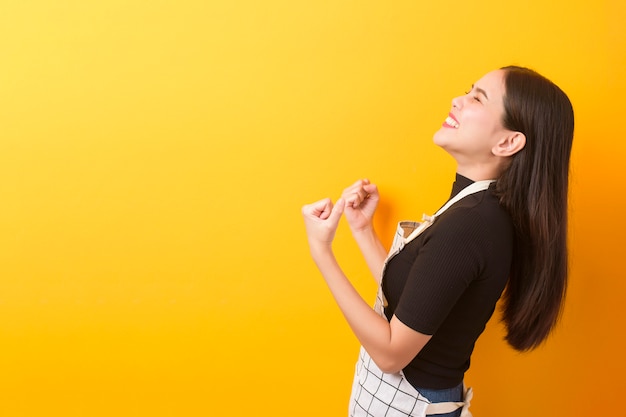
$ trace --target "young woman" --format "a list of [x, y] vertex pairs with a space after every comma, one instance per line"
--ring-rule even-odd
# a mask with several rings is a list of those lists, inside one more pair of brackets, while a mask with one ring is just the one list
[[[311, 254], [352, 330], [362, 345], [350, 401], [349, 416], [469, 416], [468, 406], [471, 393], [464, 390], [463, 379], [475, 343], [495, 309], [496, 303], [503, 293], [503, 316], [509, 344], [520, 352], [533, 349], [545, 340], [558, 320], [567, 285], [567, 199], [569, 160], [573, 137], [574, 120], [571, 102], [559, 87], [532, 70], [511, 66], [490, 72], [476, 82], [468, 93], [452, 100], [452, 109], [433, 141], [448, 152], [458, 165], [450, 199], [433, 217], [426, 216], [421, 223], [401, 222], [391, 252], [386, 251], [374, 230], [372, 221], [379, 199], [378, 187], [363, 178], [346, 189], [335, 205], [327, 198], [302, 208]], [[344, 215], [371, 271], [380, 284], [377, 302], [374, 309], [360, 296], [343, 273], [334, 256], [331, 246], [339, 220]]]

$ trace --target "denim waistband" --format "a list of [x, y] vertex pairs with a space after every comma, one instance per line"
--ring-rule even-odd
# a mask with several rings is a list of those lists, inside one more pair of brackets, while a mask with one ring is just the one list
[[[417, 390], [432, 403], [449, 402], [454, 402], [463, 401], [463, 383], [461, 383], [457, 386], [452, 388], [446, 389], [428, 389], [416, 387]], [[460, 416], [461, 411], [460, 409], [452, 413], [444, 414], [438, 414], [437, 417], [451, 417]]]

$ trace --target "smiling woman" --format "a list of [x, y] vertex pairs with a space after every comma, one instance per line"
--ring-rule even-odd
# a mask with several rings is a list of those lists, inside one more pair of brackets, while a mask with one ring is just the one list
[[457, 161], [457, 172], [466, 177], [476, 180], [497, 178], [510, 157], [525, 146], [525, 137], [523, 133], [507, 129], [503, 126], [505, 75], [505, 70], [497, 70], [487, 74], [476, 83], [469, 92], [462, 96], [453, 99], [451, 112], [439, 131], [435, 133], [434, 138], [435, 143], [447, 151]]
[[[534, 348], [543, 342], [556, 324], [564, 297], [567, 279], [566, 222], [568, 175], [574, 123], [572, 104], [559, 87], [534, 71], [519, 67], [507, 67], [489, 73], [476, 82], [469, 93], [453, 99], [449, 116], [434, 136], [434, 142], [453, 157], [457, 165], [456, 178], [449, 201], [433, 216], [426, 216], [422, 222], [401, 222], [390, 252], [386, 250], [374, 230], [373, 219], [379, 200], [378, 188], [367, 180], [360, 180], [347, 188], [335, 204], [328, 198], [302, 207], [311, 254], [352, 330], [362, 346], [355, 376], [349, 410], [350, 416], [387, 416], [390, 410], [405, 416], [467, 416], [471, 391], [465, 391], [463, 382], [475, 343], [492, 315], [498, 300], [504, 291], [504, 319], [507, 329], [507, 340], [516, 349], [522, 351]], [[346, 218], [371, 271], [380, 285], [376, 305], [371, 309], [348, 280], [335, 258], [331, 247], [339, 220], [343, 214]]]

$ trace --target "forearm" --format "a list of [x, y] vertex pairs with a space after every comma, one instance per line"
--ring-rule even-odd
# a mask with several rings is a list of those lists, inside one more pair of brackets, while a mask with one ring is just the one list
[[361, 344], [368, 352], [377, 364], [382, 367], [396, 359], [391, 345], [391, 329], [390, 324], [387, 320], [376, 313], [372, 308], [359, 294], [344, 274], [337, 262], [331, 250], [326, 248], [312, 248], [311, 252], [314, 260], [325, 280], [338, 306], [353, 332]]
[[[331, 246], [339, 220], [346, 206], [344, 199], [338, 199], [336, 206], [327, 198], [302, 207], [311, 254], [339, 307], [356, 337], [383, 372], [397, 372], [409, 363], [430, 338], [430, 336], [419, 333], [403, 324], [395, 316], [389, 321], [375, 312], [363, 299], [348, 280], [335, 259]], [[386, 253], [385, 249], [371, 227], [363, 222], [364, 227], [355, 236], [372, 272], [376, 277], [380, 276]]]
[[377, 283], [380, 283], [383, 266], [388, 254], [387, 250], [383, 245], [372, 226], [364, 229], [352, 231], [353, 236], [369, 268]]

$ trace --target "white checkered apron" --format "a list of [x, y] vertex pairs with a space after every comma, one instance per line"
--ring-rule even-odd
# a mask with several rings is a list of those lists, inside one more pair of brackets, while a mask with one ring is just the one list
[[[423, 417], [427, 415], [445, 414], [462, 407], [461, 417], [472, 417], [469, 407], [472, 394], [471, 387], [464, 392], [464, 402], [431, 403], [428, 399], [419, 393], [406, 379], [402, 371], [393, 374], [385, 373], [379, 369], [365, 349], [361, 346], [356, 366], [349, 406], [349, 417]], [[424, 215], [422, 222], [405, 221], [399, 222], [389, 255], [383, 267], [383, 274], [387, 263], [390, 259], [402, 250], [405, 245], [416, 237], [432, 224], [438, 216], [453, 204], [468, 195], [486, 189], [492, 181], [480, 181], [468, 186], [452, 199], [433, 216]], [[384, 308], [387, 304], [382, 289], [382, 280], [378, 289], [374, 309], [378, 314], [384, 317]]]

